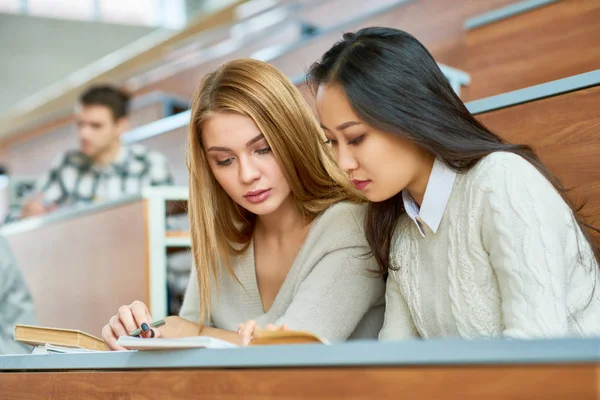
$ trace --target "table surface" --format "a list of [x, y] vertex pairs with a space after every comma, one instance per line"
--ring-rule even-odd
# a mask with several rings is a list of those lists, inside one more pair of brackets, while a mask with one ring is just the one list
[[600, 363], [600, 338], [588, 339], [516, 340], [432, 340], [428, 341], [412, 340], [391, 342], [358, 341], [327, 345], [314, 344], [262, 346], [227, 349], [201, 349], [154, 351], [107, 352], [76, 354], [12, 355], [0, 356], [0, 371], [89, 370], [171, 369], [269, 368], [370, 366], [374, 367], [397, 366], [412, 366], [487, 365]]

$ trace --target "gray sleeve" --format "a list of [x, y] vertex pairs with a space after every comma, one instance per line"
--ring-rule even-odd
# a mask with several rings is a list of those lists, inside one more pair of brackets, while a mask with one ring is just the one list
[[196, 268], [192, 266], [187, 288], [184, 297], [182, 306], [180, 310], [179, 316], [184, 319], [196, 323], [198, 323], [200, 319], [200, 309], [199, 286], [198, 284]]
[[[281, 325], [285, 323], [289, 329], [309, 331], [331, 341], [343, 341], [348, 339], [366, 315], [372, 308], [381, 304], [383, 298], [385, 286], [383, 279], [371, 271], [377, 271], [377, 265], [373, 257], [366, 257], [369, 248], [361, 246], [354, 246], [335, 250], [324, 255], [303, 282], [286, 312], [275, 324]], [[381, 326], [373, 327], [376, 336]]]
[[[200, 320], [200, 298], [198, 281], [196, 268], [192, 265], [190, 276], [180, 311], [178, 316], [184, 319], [198, 324]], [[213, 327], [215, 325], [210, 321], [210, 317], [205, 320], [205, 326]]]
[[36, 325], [35, 311], [33, 301], [22, 274], [19, 268], [12, 252], [6, 240], [0, 236], [0, 354], [28, 353], [32, 350], [30, 346], [14, 341], [13, 336], [14, 325], [18, 323], [32, 325]]

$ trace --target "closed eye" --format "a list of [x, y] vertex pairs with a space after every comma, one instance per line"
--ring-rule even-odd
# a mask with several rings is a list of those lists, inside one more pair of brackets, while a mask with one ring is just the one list
[[256, 149], [256, 153], [263, 155], [268, 153], [271, 152], [271, 148], [268, 146], [257, 150]]
[[362, 135], [361, 135], [356, 138], [349, 141], [348, 140], [348, 145], [357, 145], [365, 138], [365, 134], [364, 134]]
[[226, 166], [230, 165], [233, 161], [233, 157], [232, 159], [231, 157], [224, 160], [217, 160], [216, 163], [219, 166]]

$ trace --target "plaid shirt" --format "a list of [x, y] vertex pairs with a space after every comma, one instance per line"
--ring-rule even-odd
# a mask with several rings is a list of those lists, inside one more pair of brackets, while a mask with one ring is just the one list
[[[95, 165], [92, 160], [77, 150], [69, 151], [57, 160], [52, 168], [38, 180], [31, 195], [42, 194], [44, 203], [48, 205], [55, 204], [59, 206], [68, 205], [82, 204], [116, 199], [124, 195], [140, 193], [144, 187], [150, 186], [173, 185], [173, 177], [168, 162], [164, 156], [159, 153], [147, 150], [144, 146], [137, 144], [129, 146], [122, 145], [117, 157], [111, 164], [103, 166]], [[11, 221], [19, 218], [19, 209], [8, 216], [7, 221]]]

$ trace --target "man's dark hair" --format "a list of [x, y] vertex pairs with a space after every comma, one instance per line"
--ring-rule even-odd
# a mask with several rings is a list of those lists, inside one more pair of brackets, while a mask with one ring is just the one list
[[126, 93], [110, 85], [102, 85], [98, 86], [95, 86], [88, 89], [80, 96], [79, 100], [80, 104], [84, 106], [99, 105], [104, 106], [110, 109], [113, 115], [114, 120], [116, 121], [121, 118], [127, 116], [129, 112], [129, 102], [130, 96]]

